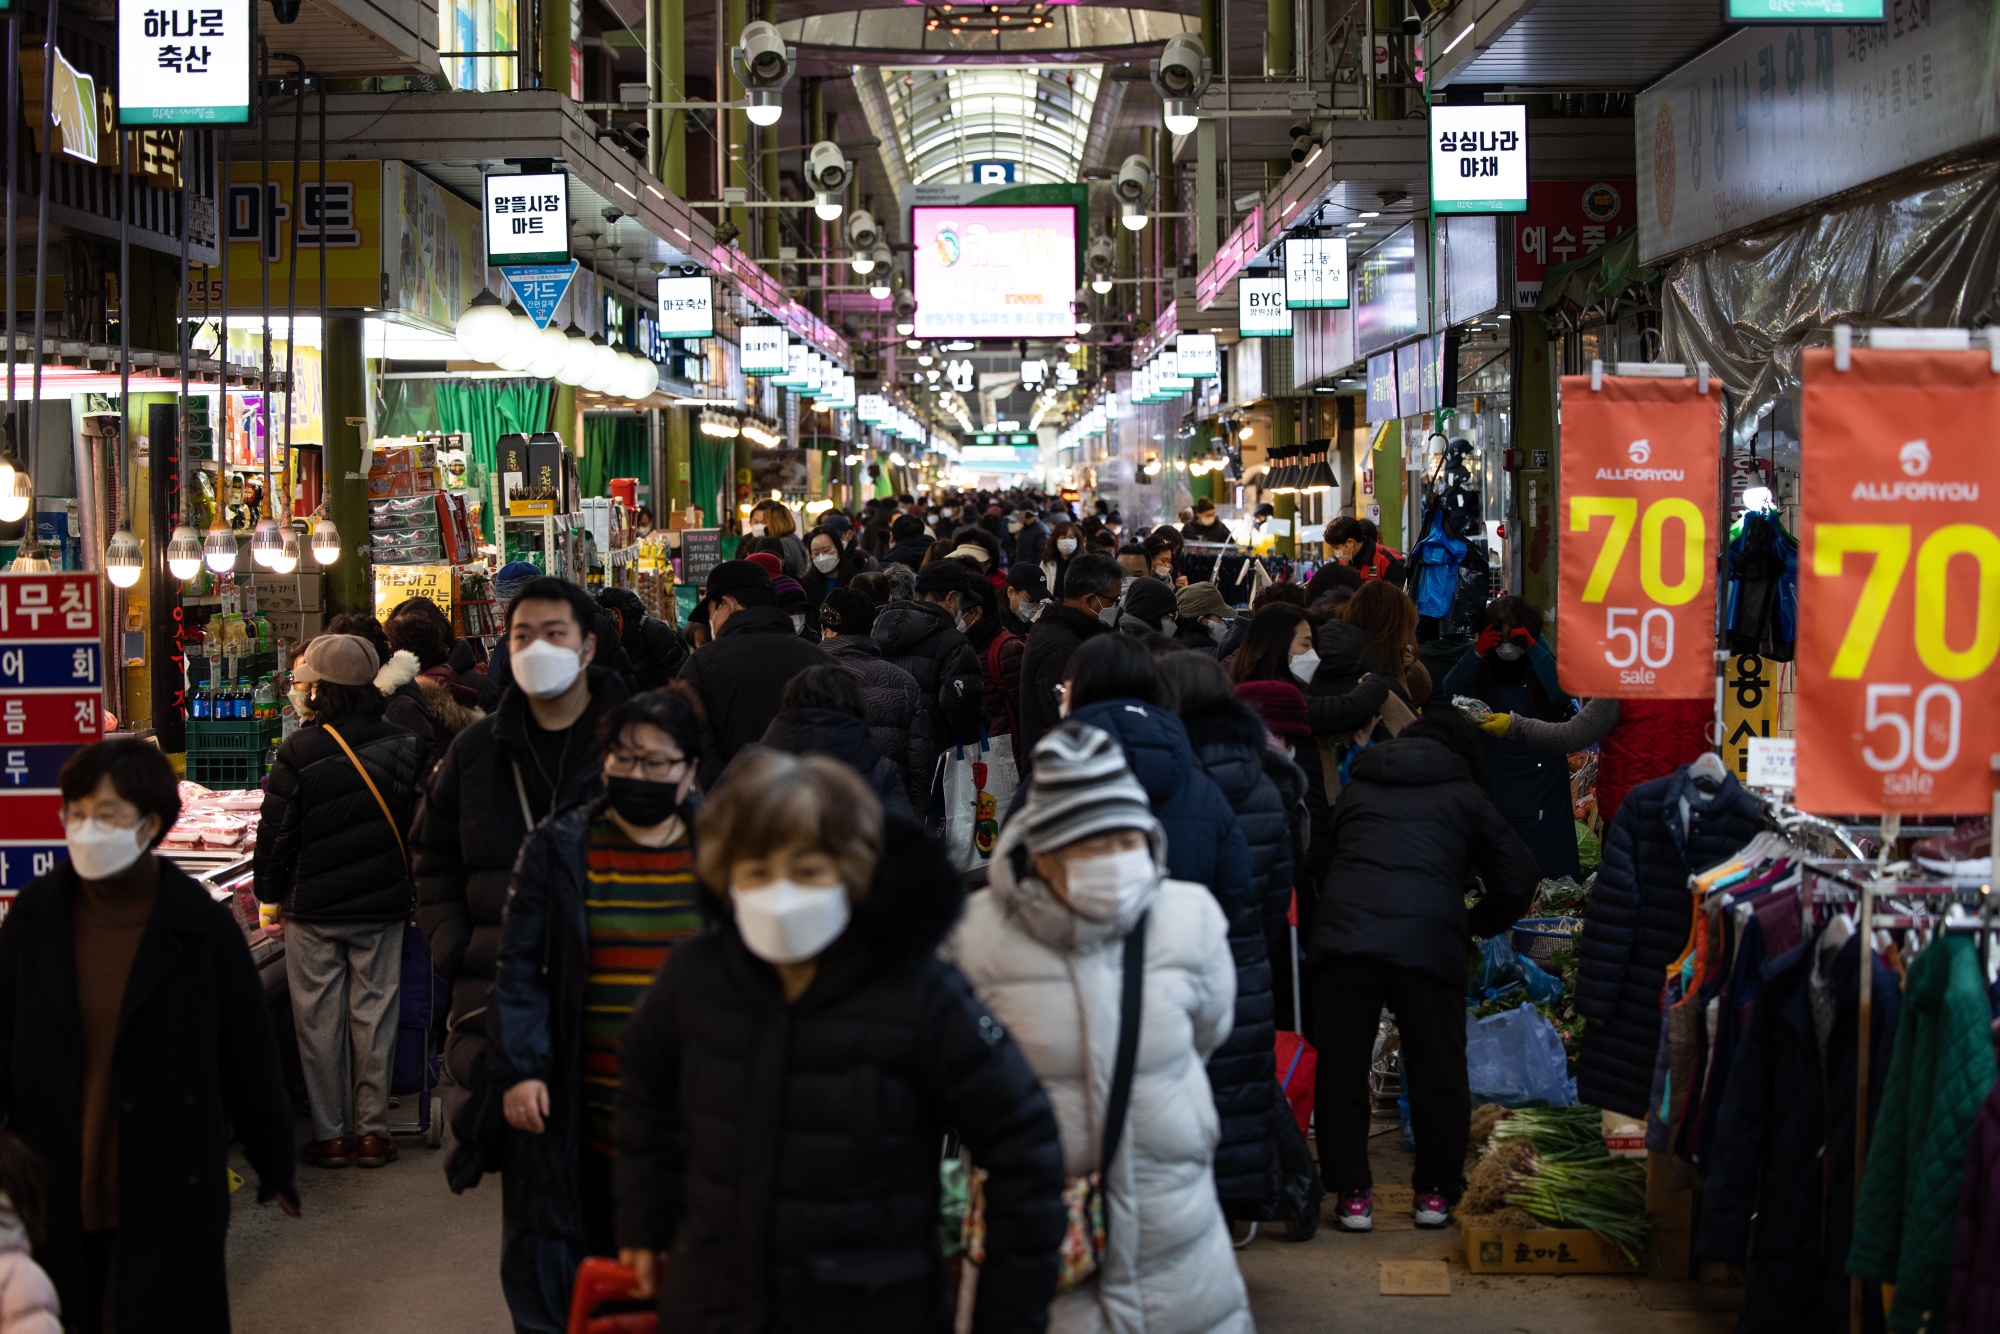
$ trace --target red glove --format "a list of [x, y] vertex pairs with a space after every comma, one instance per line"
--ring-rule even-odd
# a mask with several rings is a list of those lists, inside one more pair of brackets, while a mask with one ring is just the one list
[[1522, 627], [1517, 627], [1507, 636], [1511, 641], [1521, 646], [1524, 651], [1532, 649], [1536, 641], [1534, 635]]
[[1503, 640], [1503, 634], [1497, 626], [1489, 626], [1481, 631], [1475, 642], [1474, 649], [1475, 653], [1482, 657], [1489, 655]]

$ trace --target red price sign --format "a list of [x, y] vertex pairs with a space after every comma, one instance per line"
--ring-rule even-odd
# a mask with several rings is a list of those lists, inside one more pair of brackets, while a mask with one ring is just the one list
[[1686, 699], [1712, 696], [1716, 543], [1713, 514], [1718, 492], [1720, 393], [1701, 394], [1696, 380], [1606, 376], [1597, 390], [1588, 376], [1562, 378], [1561, 531], [1558, 608], [1558, 674], [1564, 689], [1583, 696], [1641, 699]]
[[1977, 813], [1990, 806], [1989, 756], [2000, 749], [1994, 662], [2000, 651], [2000, 537], [1995, 530], [1996, 501], [2000, 501], [2000, 454], [1991, 447], [1991, 423], [2000, 417], [2000, 383], [1987, 352], [1853, 351], [1850, 370], [1836, 370], [1832, 350], [1806, 352], [1801, 445], [1802, 482], [1797, 708], [1797, 800], [1803, 809], [1840, 813]]

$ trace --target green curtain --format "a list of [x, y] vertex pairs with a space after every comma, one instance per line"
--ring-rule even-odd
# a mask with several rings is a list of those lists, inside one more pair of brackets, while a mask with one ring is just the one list
[[734, 494], [729, 482], [733, 461], [734, 441], [696, 433], [690, 439], [691, 498], [693, 504], [703, 510], [705, 526], [717, 527], [728, 511], [727, 497]]
[[586, 416], [584, 420], [584, 454], [577, 468], [582, 495], [588, 497], [609, 496], [608, 481], [615, 477], [630, 477], [649, 484], [650, 478], [647, 422], [642, 418], [623, 416]]
[[[553, 386], [543, 381], [460, 381], [440, 380], [433, 383], [439, 427], [444, 432], [465, 432], [470, 442], [466, 484], [484, 495], [495, 463], [498, 437], [511, 433], [531, 433], [547, 429]], [[491, 516], [483, 514], [482, 530], [487, 541], [493, 538]]]

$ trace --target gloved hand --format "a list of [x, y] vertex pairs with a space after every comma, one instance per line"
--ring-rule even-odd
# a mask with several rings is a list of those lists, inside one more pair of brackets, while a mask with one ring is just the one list
[[1475, 641], [1474, 652], [1481, 657], [1489, 655], [1505, 638], [1498, 626], [1489, 626], [1482, 630]]
[[1532, 649], [1536, 642], [1535, 636], [1524, 627], [1516, 627], [1508, 635], [1508, 641], [1519, 645], [1524, 651]]
[[1508, 713], [1497, 712], [1491, 714], [1487, 720], [1478, 724], [1480, 730], [1490, 736], [1503, 740], [1507, 738], [1511, 717]]

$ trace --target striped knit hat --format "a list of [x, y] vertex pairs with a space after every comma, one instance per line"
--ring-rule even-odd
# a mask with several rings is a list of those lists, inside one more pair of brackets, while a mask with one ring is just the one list
[[1106, 731], [1073, 721], [1044, 736], [1033, 752], [1033, 779], [1022, 815], [1027, 846], [1031, 853], [1052, 852], [1098, 834], [1127, 829], [1141, 830], [1157, 838], [1159, 827], [1142, 786], [1132, 774], [1119, 745]]

